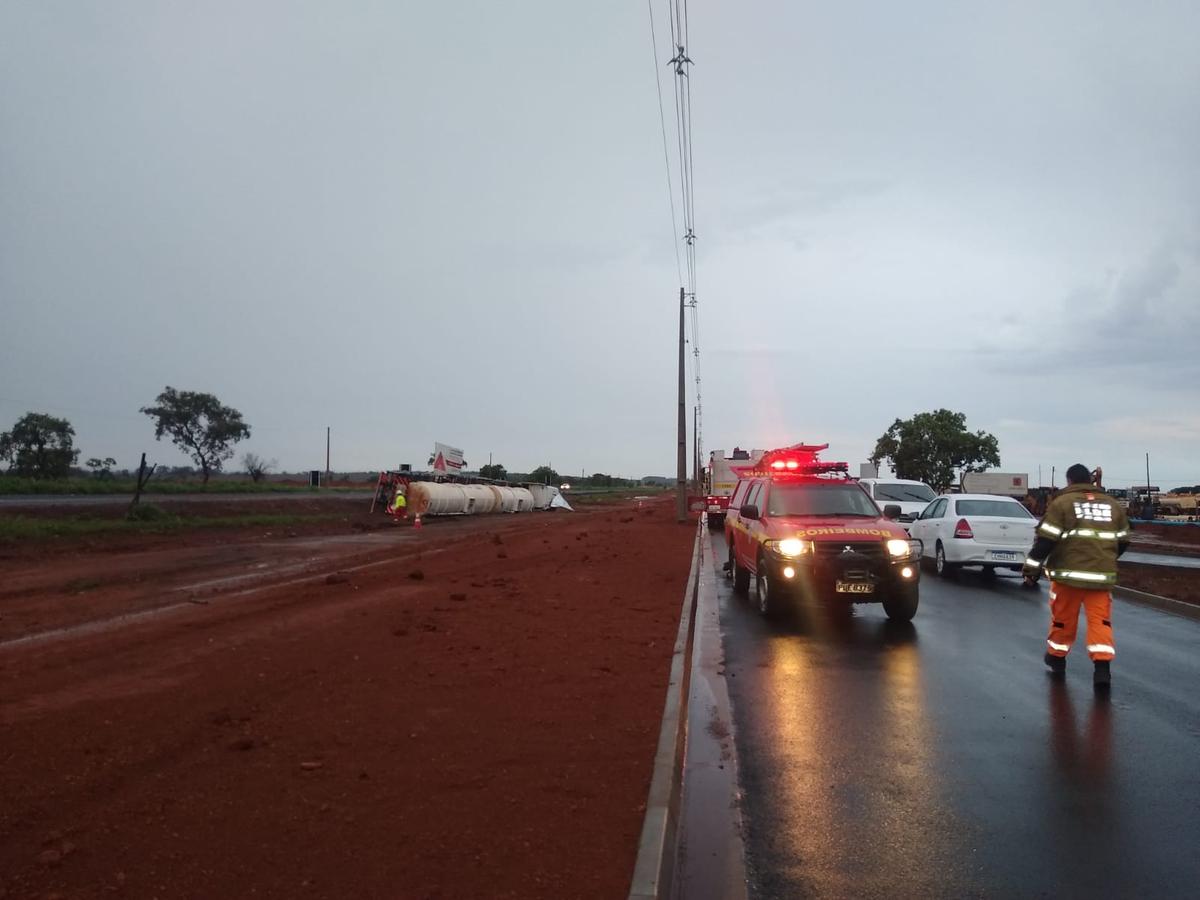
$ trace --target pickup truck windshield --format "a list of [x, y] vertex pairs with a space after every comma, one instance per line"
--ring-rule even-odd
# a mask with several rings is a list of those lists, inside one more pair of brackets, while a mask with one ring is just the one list
[[768, 516], [858, 516], [879, 518], [879, 511], [862, 489], [854, 484], [837, 483], [829, 485], [807, 483], [803, 484], [776, 484], [772, 486], [768, 502]]
[[874, 489], [875, 498], [878, 503], [895, 502], [928, 502], [935, 499], [935, 495], [932, 489], [923, 484], [876, 483]]

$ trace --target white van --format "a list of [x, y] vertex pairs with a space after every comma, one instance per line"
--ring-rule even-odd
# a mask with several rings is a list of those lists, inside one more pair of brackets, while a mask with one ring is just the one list
[[886, 505], [898, 505], [901, 510], [900, 521], [906, 523], [914, 520], [936, 496], [932, 488], [923, 482], [903, 479], [877, 477], [860, 479], [859, 483], [882, 510]]

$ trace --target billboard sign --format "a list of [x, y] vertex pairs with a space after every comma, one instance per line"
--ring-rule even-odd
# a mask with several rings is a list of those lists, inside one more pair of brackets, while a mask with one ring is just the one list
[[465, 464], [462, 450], [439, 442], [435, 442], [435, 449], [430, 459], [430, 463], [434, 471], [449, 473], [458, 473], [464, 468]]

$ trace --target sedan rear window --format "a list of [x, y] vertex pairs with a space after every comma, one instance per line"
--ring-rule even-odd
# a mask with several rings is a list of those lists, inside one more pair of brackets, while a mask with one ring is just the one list
[[875, 483], [875, 494], [876, 502], [929, 502], [936, 498], [932, 489], [923, 484]]
[[1034, 518], [1023, 505], [1016, 501], [994, 500], [959, 500], [956, 505], [957, 513], [963, 516], [1017, 518]]

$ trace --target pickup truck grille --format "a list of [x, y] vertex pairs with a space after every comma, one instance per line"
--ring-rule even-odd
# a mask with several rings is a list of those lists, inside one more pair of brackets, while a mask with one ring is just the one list
[[826, 561], [834, 561], [845, 553], [847, 546], [853, 552], [865, 557], [870, 560], [875, 561], [883, 558], [884, 550], [882, 541], [853, 541], [841, 542], [830, 541], [817, 543], [815, 549], [817, 558]]

